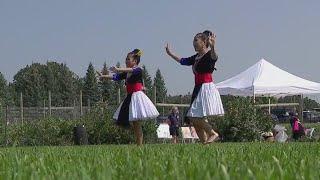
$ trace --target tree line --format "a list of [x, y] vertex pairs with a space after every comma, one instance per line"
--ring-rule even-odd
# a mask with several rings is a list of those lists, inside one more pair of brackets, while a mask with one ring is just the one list
[[[81, 77], [72, 71], [70, 69], [65, 63], [61, 63], [49, 61], [44, 64], [38, 63], [33, 63], [19, 70], [14, 76], [12, 82], [8, 82], [4, 77], [4, 76], [0, 71], [0, 101], [2, 105], [16, 106], [20, 106], [20, 95], [23, 94], [23, 106], [30, 107], [44, 106], [44, 104], [48, 103], [49, 93], [51, 91], [51, 106], [72, 106], [76, 103], [79, 103], [80, 90], [82, 93], [82, 104], [85, 106], [89, 105], [94, 105], [99, 102], [105, 102], [109, 104], [117, 104], [118, 91], [120, 90], [120, 95], [123, 100], [126, 94], [124, 82], [114, 82], [109, 80], [97, 78], [96, 71], [100, 71], [104, 74], [109, 74], [109, 68], [106, 62], [102, 67], [98, 69], [95, 69], [92, 63], [89, 63], [85, 76]], [[152, 78], [147, 69], [143, 64], [143, 78], [146, 94], [151, 100], [153, 96], [154, 86], [156, 87], [157, 101], [162, 103], [167, 95], [167, 90], [164, 79], [159, 68], [154, 78]], [[118, 68], [121, 64], [117, 63]]]
[[[120, 91], [120, 96], [122, 100], [126, 94], [124, 83], [123, 81], [119, 82], [115, 82], [105, 79], [97, 79], [96, 71], [100, 71], [104, 74], [109, 74], [109, 68], [106, 62], [99, 69], [95, 69], [92, 63], [89, 63], [85, 76], [81, 77], [72, 71], [70, 69], [65, 63], [60, 63], [52, 61], [49, 61], [44, 64], [38, 63], [33, 63], [19, 70], [14, 76], [12, 82], [8, 82], [4, 77], [4, 76], [0, 71], [0, 101], [1, 105], [18, 106], [20, 105], [20, 95], [23, 94], [23, 104], [27, 107], [34, 107], [48, 105], [49, 92], [51, 92], [51, 106], [72, 106], [76, 103], [79, 103], [80, 90], [82, 93], [82, 101], [83, 106], [94, 105], [99, 102], [105, 102], [112, 105], [118, 104], [118, 91]], [[148, 97], [153, 100], [154, 88], [156, 86], [156, 101], [161, 102], [174, 103], [178, 104], [190, 102], [191, 97], [190, 93], [183, 95], [168, 95], [164, 77], [161, 73], [160, 69], [157, 70], [154, 78], [152, 78], [147, 69], [146, 66], [142, 65], [143, 71], [143, 79], [145, 88], [145, 92]], [[297, 96], [291, 96], [277, 99], [272, 98], [270, 103], [285, 103], [296, 102], [300, 98]], [[304, 105], [305, 109], [311, 109], [320, 107], [319, 103], [306, 97], [304, 100]], [[261, 98], [256, 100], [260, 104], [268, 104], [268, 98]], [[119, 67], [121, 63], [117, 63], [116, 66]], [[227, 100], [227, 97], [223, 97], [223, 100]]]

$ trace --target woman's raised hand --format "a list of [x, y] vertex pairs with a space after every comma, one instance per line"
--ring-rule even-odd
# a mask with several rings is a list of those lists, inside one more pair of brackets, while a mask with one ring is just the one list
[[165, 49], [167, 54], [170, 56], [172, 55], [172, 52], [171, 51], [168, 43], [166, 43]]
[[113, 66], [111, 68], [110, 66], [110, 71], [112, 71], [114, 73], [118, 73], [118, 68]]
[[166, 43], [165, 50], [166, 48], [166, 53], [172, 58], [176, 61], [179, 62], [180, 62], [180, 60], [181, 58], [172, 53], [168, 43]]
[[215, 45], [216, 39], [216, 35], [214, 34], [210, 35], [208, 38], [208, 42], [210, 46], [210, 47], [214, 47]]

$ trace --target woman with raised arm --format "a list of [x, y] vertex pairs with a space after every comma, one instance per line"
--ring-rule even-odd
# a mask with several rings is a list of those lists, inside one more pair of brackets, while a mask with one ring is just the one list
[[220, 95], [213, 81], [212, 74], [215, 69], [215, 64], [218, 59], [218, 57], [215, 51], [215, 46], [216, 36], [210, 31], [206, 30], [205, 32], [199, 33], [194, 37], [193, 44], [196, 54], [190, 57], [186, 58], [182, 58], [173, 53], [167, 44], [165, 48], [168, 55], [173, 59], [182, 65], [192, 66], [193, 71], [195, 78], [195, 84], [192, 96], [190, 107], [186, 115], [186, 121], [190, 121], [195, 128], [201, 142], [205, 144], [211, 143], [219, 139], [219, 134], [213, 130], [212, 126], [208, 122], [207, 117], [211, 116], [222, 115], [224, 114], [224, 111]]
[[127, 92], [127, 96], [116, 111], [113, 117], [118, 125], [125, 127], [130, 127], [131, 123], [133, 126], [133, 128], [136, 139], [137, 145], [142, 145], [143, 141], [143, 135], [140, 121], [142, 120], [153, 119], [160, 115], [159, 113], [149, 98], [145, 95], [143, 91], [142, 68], [138, 67], [142, 53], [138, 48], [127, 54], [126, 61], [126, 68], [122, 68], [112, 67], [109, 69], [116, 74], [110, 75], [102, 75], [99, 73], [100, 78], [107, 78], [111, 79], [115, 81], [125, 80], [126, 88]]

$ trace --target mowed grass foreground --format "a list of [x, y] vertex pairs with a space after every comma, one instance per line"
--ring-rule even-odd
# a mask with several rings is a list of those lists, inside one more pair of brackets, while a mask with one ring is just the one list
[[138, 147], [134, 145], [112, 145], [69, 147], [30, 147], [0, 148], [0, 179], [282, 179], [320, 179], [320, 143], [288, 143], [284, 144], [268, 143], [217, 143], [204, 146], [200, 144], [186, 144], [174, 145], [168, 144], [146, 145], [142, 147]]

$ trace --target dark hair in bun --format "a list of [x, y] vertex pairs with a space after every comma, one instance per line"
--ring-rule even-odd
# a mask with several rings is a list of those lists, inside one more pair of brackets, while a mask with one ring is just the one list
[[210, 32], [212, 31], [206, 30], [204, 32], [196, 34], [196, 36], [194, 36], [200, 39], [205, 42], [207, 49], [209, 46], [209, 41], [208, 43], [209, 37], [210, 36], [214, 33]]
[[199, 33], [195, 35], [195, 37], [200, 39], [205, 42], [207, 41], [207, 36], [203, 33]]
[[206, 30], [202, 33], [204, 34], [208, 37], [213, 35], [213, 34], [210, 30]]
[[142, 55], [142, 51], [139, 49], [134, 49], [134, 50], [129, 53], [129, 54], [133, 56], [133, 57], [137, 62], [138, 65], [140, 63], [140, 59]]

